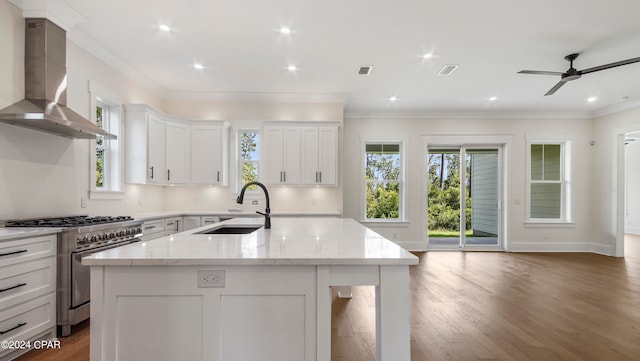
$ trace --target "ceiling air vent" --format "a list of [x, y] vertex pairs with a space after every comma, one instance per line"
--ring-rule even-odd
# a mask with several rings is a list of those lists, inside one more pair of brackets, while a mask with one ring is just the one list
[[358, 71], [358, 74], [361, 75], [370, 75], [372, 68], [372, 66], [361, 66]]
[[458, 65], [454, 65], [448, 64], [449, 65], [445, 65], [438, 73], [438, 75], [449, 75], [453, 73], [458, 67]]

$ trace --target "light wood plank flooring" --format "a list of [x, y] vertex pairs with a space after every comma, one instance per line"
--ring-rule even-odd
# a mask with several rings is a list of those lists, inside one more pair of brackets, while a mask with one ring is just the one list
[[[579, 253], [511, 253], [435, 252], [420, 253], [421, 264], [411, 268], [411, 349], [413, 361], [446, 361], [501, 360], [521, 361], [558, 360], [640, 360], [640, 236], [627, 236], [626, 259]], [[333, 298], [333, 313], [332, 361], [375, 361], [374, 304], [374, 287], [354, 287], [354, 299], [349, 300]], [[71, 361], [89, 360], [89, 331], [88, 322], [75, 329], [71, 337], [61, 339], [61, 350], [34, 351], [18, 359], [24, 361], [58, 360]]]

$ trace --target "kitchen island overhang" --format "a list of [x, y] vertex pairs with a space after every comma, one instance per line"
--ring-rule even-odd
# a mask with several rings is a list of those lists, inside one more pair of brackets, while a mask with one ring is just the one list
[[[376, 287], [376, 343], [378, 360], [410, 360], [409, 277], [408, 266], [418, 264], [417, 257], [352, 219], [328, 218], [274, 218], [272, 230], [261, 229], [251, 233], [239, 235], [219, 235], [197, 234], [203, 230], [227, 225], [240, 226], [261, 225], [262, 218], [251, 219], [235, 219], [162, 238], [114, 249], [84, 258], [83, 264], [92, 266], [92, 291], [91, 360], [177, 359], [204, 360], [258, 359], [265, 360], [329, 360], [331, 343], [331, 286], [372, 285]], [[203, 276], [214, 284], [202, 284]]]

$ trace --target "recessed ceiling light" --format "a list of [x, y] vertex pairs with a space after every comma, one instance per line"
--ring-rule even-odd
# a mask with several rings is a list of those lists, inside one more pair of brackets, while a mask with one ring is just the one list
[[395, 102], [399, 99], [395, 96], [392, 96], [387, 99], [391, 102]]
[[598, 100], [597, 97], [589, 97], [588, 99], [587, 97], [587, 102], [592, 103], [593, 103]]
[[434, 54], [430, 52], [429, 53], [425, 53], [422, 57], [424, 58], [422, 59], [429, 59], [433, 58]]
[[291, 72], [294, 72], [298, 70], [296, 69], [298, 69], [296, 65], [288, 65], [287, 70]]
[[496, 101], [498, 98], [495, 96], [493, 96], [488, 99], [488, 100], [492, 102]]
[[164, 32], [171, 32], [171, 27], [165, 24], [161, 24], [158, 26], [159, 30], [160, 30]]
[[195, 63], [194, 62], [193, 67], [198, 70], [203, 70], [205, 68], [203, 64], [199, 63]]
[[291, 29], [287, 27], [281, 27], [280, 29], [280, 33], [286, 35], [290, 34], [291, 33]]

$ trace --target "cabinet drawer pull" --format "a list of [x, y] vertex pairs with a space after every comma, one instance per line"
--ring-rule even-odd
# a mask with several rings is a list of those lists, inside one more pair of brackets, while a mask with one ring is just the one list
[[145, 226], [144, 229], [146, 230], [156, 228], [156, 226], [154, 225], [150, 226]]
[[27, 283], [22, 283], [20, 284], [14, 285], [14, 286], [2, 289], [0, 289], [0, 293], [14, 289], [27, 285]]
[[28, 323], [19, 323], [18, 325], [12, 328], [2, 331], [0, 331], [0, 335], [2, 335], [19, 328], [24, 326]]
[[28, 250], [18, 250], [20, 251], [15, 251], [6, 253], [2, 253], [1, 252], [0, 257], [11, 255], [22, 253], [28, 252]]
[[154, 167], [152, 167], [154, 166], [150, 167], [151, 173], [150, 179], [153, 179], [154, 177]]

